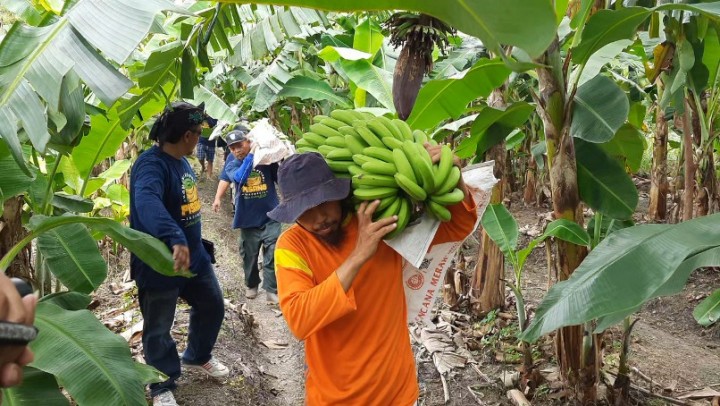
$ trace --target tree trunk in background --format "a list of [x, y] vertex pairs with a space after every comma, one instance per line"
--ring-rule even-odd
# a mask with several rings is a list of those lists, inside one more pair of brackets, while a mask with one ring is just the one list
[[684, 162], [684, 180], [683, 203], [683, 208], [682, 221], [686, 221], [692, 219], [693, 215], [695, 188], [695, 177], [696, 166], [694, 160], [694, 146], [692, 130], [692, 110], [687, 99], [685, 101], [685, 114], [683, 114], [683, 140]]
[[[476, 267], [471, 284], [471, 293], [474, 304], [474, 313], [483, 314], [502, 307], [505, 301], [505, 291], [504, 274], [505, 260], [504, 256], [495, 242], [491, 240], [485, 231], [481, 229], [480, 238], [480, 243]], [[486, 155], [486, 160], [494, 160], [494, 175], [498, 180], [491, 193], [490, 204], [502, 203], [505, 196], [506, 154], [504, 142], [490, 149]], [[494, 90], [488, 98], [488, 106], [495, 108], [505, 107], [503, 96], [503, 87]]]
[[[22, 225], [22, 207], [24, 202], [22, 197], [13, 197], [4, 202], [4, 211], [0, 220], [0, 258], [4, 256], [15, 244], [27, 236], [28, 232]], [[6, 272], [7, 276], [18, 277], [31, 281], [35, 281], [31, 265], [31, 245], [27, 245], [15, 258], [10, 265]]]
[[[668, 191], [667, 166], [668, 124], [663, 110], [658, 104], [656, 107], [656, 129], [654, 137], [652, 165], [651, 182], [648, 213], [649, 220], [654, 221], [661, 221], [667, 219], [667, 197]], [[661, 94], [662, 81], [658, 81], [658, 93]]]
[[[537, 68], [540, 90], [537, 109], [544, 125], [546, 141], [554, 218], [570, 220], [582, 224], [583, 220], [577, 181], [577, 170], [573, 139], [569, 133], [572, 114], [565, 109], [567, 103], [563, 65], [560, 55], [559, 43], [557, 37], [538, 62], [547, 68]], [[588, 346], [583, 346], [584, 326], [570, 326], [558, 330], [556, 337], [556, 356], [563, 376], [575, 390], [581, 404], [594, 404], [597, 397], [597, 386], [601, 356], [597, 337], [592, 336]], [[587, 248], [562, 241], [556, 241], [557, 251], [555, 258], [560, 280], [567, 280], [587, 254]]]

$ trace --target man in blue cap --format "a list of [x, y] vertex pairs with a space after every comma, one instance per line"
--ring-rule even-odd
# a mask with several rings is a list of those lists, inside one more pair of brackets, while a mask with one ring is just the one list
[[220, 179], [213, 205], [215, 212], [219, 211], [222, 197], [232, 182], [235, 188], [235, 210], [232, 228], [241, 230], [239, 249], [243, 265], [247, 299], [254, 299], [257, 295], [261, 280], [258, 262], [261, 246], [263, 250], [263, 270], [262, 281], [267, 301], [274, 304], [278, 303], [277, 288], [274, 266], [274, 255], [275, 245], [281, 230], [281, 225], [266, 215], [278, 205], [278, 196], [276, 188], [278, 163], [253, 167], [254, 147], [247, 135], [249, 131], [245, 126], [237, 126], [226, 135], [226, 142], [231, 152], [220, 175]]

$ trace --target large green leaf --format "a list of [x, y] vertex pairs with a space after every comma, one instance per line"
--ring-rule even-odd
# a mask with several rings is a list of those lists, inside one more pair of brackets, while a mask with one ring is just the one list
[[278, 97], [296, 97], [304, 100], [308, 99], [315, 100], [326, 100], [340, 107], [348, 108], [350, 105], [347, 99], [337, 95], [326, 81], [316, 80], [306, 76], [296, 76], [286, 83], [278, 94]]
[[366, 91], [370, 94], [384, 107], [394, 112], [395, 109], [392, 97], [392, 73], [373, 65], [368, 60], [357, 60], [353, 61], [347, 60], [340, 60], [334, 65], [337, 69], [342, 71], [357, 87]]
[[548, 224], [541, 238], [544, 239], [549, 237], [553, 237], [578, 245], [590, 246], [590, 237], [586, 231], [578, 224], [572, 221], [565, 219], [558, 219]]
[[503, 109], [496, 109], [487, 107], [480, 111], [471, 128], [471, 136], [462, 140], [455, 153], [462, 158], [470, 158], [476, 154], [480, 155], [484, 153], [492, 147], [502, 142], [509, 133], [514, 129], [522, 125], [534, 110], [534, 106], [524, 102], [516, 102]]
[[236, 44], [232, 55], [227, 59], [230, 64], [241, 66], [250, 64], [255, 60], [259, 60], [276, 51], [288, 37], [300, 36], [304, 33], [314, 32], [315, 27], [324, 27], [330, 25], [324, 13], [309, 9], [301, 9], [294, 7], [287, 9], [244, 4], [238, 6], [240, 20], [242, 21], [243, 33], [239, 35], [230, 37], [230, 42]]
[[638, 192], [632, 180], [621, 165], [615, 160], [609, 157], [598, 145], [575, 139], [575, 147], [577, 166], [577, 179], [580, 198], [593, 209], [613, 218], [622, 220], [631, 218], [637, 205], [638, 199]]
[[[631, 314], [650, 298], [674, 293], [682, 287], [691, 271], [700, 266], [720, 265], [720, 215], [716, 214], [673, 225], [644, 225], [627, 228], [612, 233], [589, 254], [567, 281], [560, 282], [552, 287], [539, 307], [534, 320], [523, 334], [522, 340], [535, 341], [542, 335], [564, 326], [581, 324], [594, 319], [611, 316], [618, 321]], [[605, 328], [611, 324], [606, 319], [599, 327]]]
[[[68, 215], [49, 217], [34, 215], [27, 225], [36, 236], [60, 226], [78, 223], [83, 224], [88, 227], [91, 231], [101, 233], [110, 237], [124, 246], [144, 262], [158, 272], [167, 276], [177, 276], [192, 277], [191, 273], [175, 273], [172, 256], [167, 246], [159, 240], [145, 233], [131, 229], [107, 218], [91, 217]], [[4, 256], [3, 261], [7, 260]]]
[[88, 85], [98, 98], [109, 106], [128, 90], [131, 84], [102, 54], [119, 63], [123, 62], [147, 34], [154, 20], [154, 16], [162, 9], [183, 10], [164, 0], [129, 0], [121, 3], [109, 0], [81, 0], [74, 3], [67, 13], [44, 27], [28, 26], [21, 22], [15, 23], [0, 45], [0, 109], [6, 117], [19, 120], [36, 149], [44, 150], [49, 139], [45, 109], [39, 96], [47, 102], [51, 111], [57, 111], [64, 76], [71, 70]]
[[91, 293], [103, 282], [107, 275], [107, 265], [104, 259], [100, 254], [96, 242], [85, 227], [80, 224], [70, 224], [52, 229], [40, 235], [37, 241], [37, 248], [42, 255], [49, 270], [69, 289], [83, 293]]
[[720, 320], [720, 289], [718, 289], [705, 299], [694, 309], [693, 314], [694, 317], [699, 324], [703, 326], [710, 326]]
[[472, 37], [463, 38], [462, 44], [458, 47], [452, 50], [446, 57], [434, 64], [434, 67], [429, 76], [433, 79], [442, 79], [451, 77], [472, 66], [478, 60], [485, 49], [480, 41]]
[[32, 406], [36, 405], [51, 406], [65, 406], [70, 404], [68, 400], [62, 393], [59, 387], [56, 379], [53, 375], [31, 367], [25, 367], [23, 370], [23, 383], [19, 386], [2, 389], [2, 399], [4, 404], [14, 406]]
[[2, 191], [2, 196], [0, 197], [0, 201], [3, 201], [19, 194], [28, 191], [35, 177], [28, 176], [17, 163], [15, 159], [10, 155], [0, 156], [0, 191]]
[[108, 330], [98, 321], [94, 314], [86, 310], [68, 311], [49, 303], [40, 302], [37, 307], [35, 323], [39, 330], [38, 337], [29, 345], [35, 354], [35, 361], [30, 365], [46, 372], [53, 374], [78, 404], [97, 405], [119, 405], [142, 404], [146, 403], [144, 386], [139, 374], [135, 367], [126, 341]]
[[411, 114], [407, 122], [413, 129], [426, 129], [433, 128], [446, 119], [451, 118], [456, 119], [465, 112], [467, 105], [475, 99], [489, 95], [491, 91], [502, 84], [511, 72], [502, 61], [498, 60], [481, 59], [461, 77], [450, 79], [432, 80], [426, 83], [420, 90]]
[[[478, 37], [489, 49], [498, 50], [500, 44], [516, 46], [528, 52], [531, 56], [536, 57], [543, 53], [550, 44], [556, 34], [555, 13], [551, 3], [543, 0], [476, 0], [471, 2], [464, 0], [435, 1], [395, 0], [368, 0], [361, 2], [350, 0], [261, 0], [254, 3], [309, 7], [320, 9], [342, 11], [381, 10], [409, 10], [421, 12], [438, 18], [465, 33]], [[242, 0], [235, 0], [231, 2], [240, 3]]]
[[129, 133], [121, 127], [119, 119], [117, 116], [117, 110], [111, 109], [108, 113], [107, 117], [100, 115], [93, 115], [91, 118], [91, 130], [88, 135], [84, 137], [78, 146], [73, 149], [72, 155], [73, 161], [82, 177], [86, 177], [97, 163], [106, 158], [113, 156]]
[[599, 75], [578, 88], [574, 99], [573, 116], [570, 132], [572, 136], [591, 142], [600, 143], [609, 141], [628, 117], [629, 107], [629, 101], [624, 91], [612, 80], [602, 75]]
[[646, 145], [645, 138], [641, 131], [630, 124], [626, 123], [621, 127], [610, 141], [599, 145], [608, 155], [618, 160], [623, 166], [627, 166], [633, 173], [639, 171], [645, 149]]
[[67, 291], [63, 291], [50, 294], [42, 297], [39, 301], [50, 303], [67, 310], [79, 310], [86, 309], [91, 302], [91, 296], [77, 292]]
[[205, 105], [205, 111], [212, 117], [229, 123], [233, 123], [237, 121], [239, 117], [224, 101], [204, 86], [200, 85], [194, 89], [195, 97], [192, 103], [199, 104], [204, 101]]
[[374, 56], [382, 46], [384, 37], [378, 25], [369, 17], [361, 21], [355, 28], [355, 32], [353, 40], [353, 48]]
[[503, 204], [491, 204], [486, 208], [481, 220], [481, 225], [490, 238], [495, 242], [506, 257], [510, 257], [517, 247], [518, 233], [518, 229], [517, 222]]
[[[630, 40], [624, 39], [607, 44], [591, 55], [589, 59], [584, 66], [580, 66], [576, 69], [582, 70], [578, 79], [578, 86], [582, 86], [583, 84], [596, 77], [601, 71], [604, 66], [614, 60], [622, 51], [634, 42]], [[577, 71], [572, 73], [577, 74]]]
[[638, 26], [648, 18], [654, 11], [677, 10], [685, 10], [699, 13], [714, 19], [720, 18], [720, 2], [714, 2], [691, 4], [665, 4], [651, 9], [640, 7], [628, 7], [617, 10], [600, 10], [589, 18], [582, 32], [581, 41], [572, 51], [572, 61], [578, 64], [585, 64], [594, 52], [613, 42], [624, 39], [633, 39], [636, 34]]
[[625, 39], [632, 39], [635, 35], [638, 26], [650, 15], [651, 11], [642, 7], [628, 7], [618, 10], [600, 10], [589, 18], [583, 29], [580, 43], [576, 47], [572, 49], [572, 61], [578, 64], [585, 64], [594, 53], [608, 44]]

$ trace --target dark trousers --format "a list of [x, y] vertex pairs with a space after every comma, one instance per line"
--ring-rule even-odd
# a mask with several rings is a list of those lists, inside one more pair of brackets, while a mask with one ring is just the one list
[[171, 336], [170, 331], [174, 321], [177, 302], [179, 297], [187, 301], [191, 308], [187, 347], [182, 357], [184, 363], [201, 365], [209, 361], [224, 317], [224, 305], [222, 292], [214, 272], [211, 271], [191, 278], [180, 288], [164, 289], [139, 289], [139, 303], [144, 320], [142, 342], [146, 363], [154, 367], [168, 376], [168, 380], [150, 385], [151, 396], [155, 396], [164, 390], [174, 390], [177, 386], [175, 381], [179, 378], [181, 370], [180, 361], [175, 342]]
[[277, 293], [277, 285], [274, 266], [274, 254], [275, 246], [281, 230], [281, 224], [271, 220], [263, 226], [258, 228], [245, 228], [241, 229], [240, 242], [240, 255], [242, 260], [246, 286], [250, 288], [256, 288], [260, 283], [258, 260], [260, 248], [263, 247], [263, 289], [269, 292]]

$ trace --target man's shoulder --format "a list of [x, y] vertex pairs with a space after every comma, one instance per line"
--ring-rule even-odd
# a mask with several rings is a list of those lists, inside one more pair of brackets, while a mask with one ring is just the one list
[[288, 228], [280, 234], [277, 244], [286, 248], [297, 247], [305, 245], [304, 242], [309, 237], [305, 231], [295, 223]]

